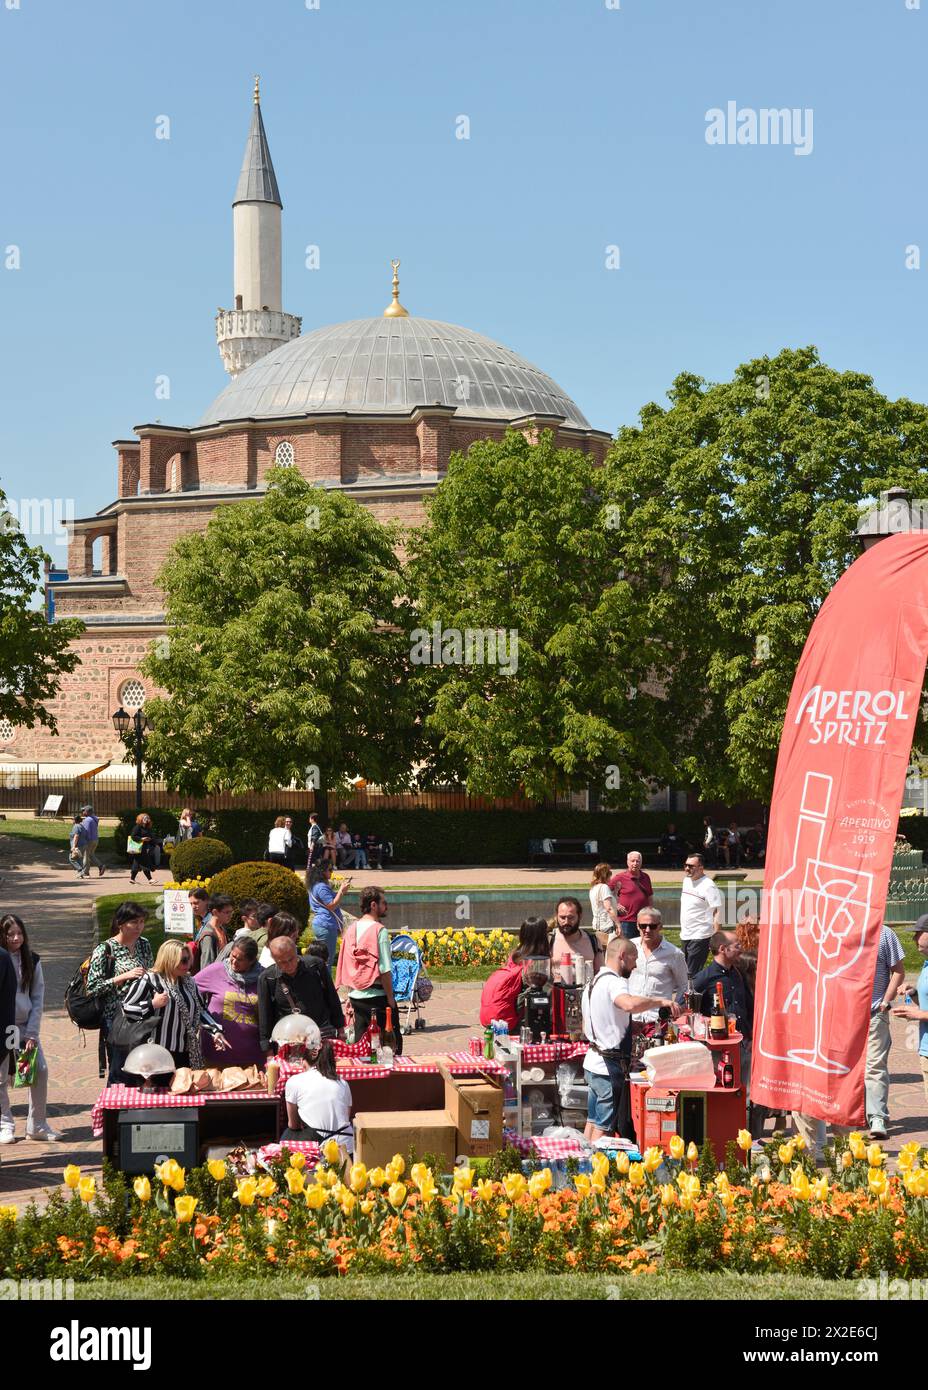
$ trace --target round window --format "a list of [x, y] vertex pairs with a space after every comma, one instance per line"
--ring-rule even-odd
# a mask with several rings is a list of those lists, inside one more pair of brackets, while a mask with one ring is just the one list
[[285, 441], [278, 444], [275, 453], [275, 461], [278, 466], [289, 467], [293, 465], [295, 456], [293, 445], [289, 441]]
[[139, 679], [133, 678], [128, 680], [122, 685], [118, 698], [121, 705], [127, 712], [133, 712], [141, 708], [145, 704], [146, 692], [143, 684]]
[[14, 737], [15, 731], [13, 724], [9, 719], [3, 718], [0, 721], [0, 743], [4, 743], [12, 741]]

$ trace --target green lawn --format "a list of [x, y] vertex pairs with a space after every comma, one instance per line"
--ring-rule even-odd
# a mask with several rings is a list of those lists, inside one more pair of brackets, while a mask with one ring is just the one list
[[5, 836], [42, 842], [58, 847], [67, 844], [71, 820], [29, 819], [10, 819], [8, 815], [6, 820], [0, 821], [0, 837]]
[[75, 1284], [75, 1299], [84, 1301], [135, 1300], [158, 1302], [234, 1299], [270, 1300], [431, 1301], [594, 1301], [672, 1301], [725, 1300], [832, 1301], [854, 1299], [857, 1288], [853, 1281], [829, 1281], [785, 1275], [709, 1275], [681, 1271], [664, 1274], [609, 1278], [604, 1275], [549, 1275], [532, 1272], [512, 1274], [399, 1274], [386, 1277], [329, 1278], [316, 1281], [292, 1277], [193, 1280], [145, 1278]]

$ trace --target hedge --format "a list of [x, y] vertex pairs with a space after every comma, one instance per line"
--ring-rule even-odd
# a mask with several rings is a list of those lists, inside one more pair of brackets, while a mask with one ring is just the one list
[[202, 835], [195, 838], [183, 841], [176, 845], [171, 856], [171, 874], [178, 883], [195, 878], [207, 879], [212, 877], [233, 865], [234, 857], [232, 849], [221, 840]]
[[[365, 836], [372, 831], [394, 845], [394, 863], [419, 864], [525, 865], [528, 861], [529, 841], [552, 837], [595, 839], [598, 843], [601, 857], [609, 862], [621, 862], [639, 838], [657, 840], [671, 820], [694, 845], [702, 842], [702, 816], [698, 813], [637, 812], [521, 811], [447, 811], [415, 810], [364, 812], [337, 810], [329, 819], [336, 827], [343, 819], [353, 832]], [[281, 807], [279, 811], [219, 811], [203, 817], [213, 833], [231, 847], [237, 860], [260, 857], [266, 848], [268, 832], [278, 814], [293, 816], [296, 832], [305, 839], [307, 813]], [[643, 845], [646, 864], [656, 862], [656, 845]]]
[[[273, 904], [278, 910], [290, 913], [305, 927], [309, 916], [308, 894], [302, 878], [292, 871], [278, 864], [261, 862], [247, 862], [234, 865], [211, 878], [209, 890], [212, 895], [226, 894], [238, 904], [249, 898]], [[241, 925], [237, 909], [233, 919], [233, 927]]]

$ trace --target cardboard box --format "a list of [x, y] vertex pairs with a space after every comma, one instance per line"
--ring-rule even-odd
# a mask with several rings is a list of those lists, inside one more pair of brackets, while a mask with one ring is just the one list
[[355, 1140], [355, 1158], [369, 1167], [385, 1166], [397, 1152], [405, 1159], [412, 1153], [418, 1157], [433, 1153], [441, 1157], [447, 1165], [446, 1171], [451, 1171], [459, 1150], [458, 1132], [452, 1116], [445, 1111], [419, 1111], [358, 1112], [354, 1118]]
[[499, 1076], [483, 1073], [455, 1077], [444, 1067], [440, 1067], [445, 1083], [445, 1105], [455, 1124], [459, 1137], [458, 1144], [459, 1152], [474, 1157], [485, 1157], [497, 1152], [503, 1148], [503, 1085]]

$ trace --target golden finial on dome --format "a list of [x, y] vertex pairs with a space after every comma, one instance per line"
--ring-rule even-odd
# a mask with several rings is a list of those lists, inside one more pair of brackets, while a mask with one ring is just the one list
[[398, 269], [401, 262], [395, 258], [391, 263], [393, 270], [392, 293], [392, 301], [384, 311], [383, 317], [409, 317], [408, 311], [399, 303], [399, 288]]
[[254, 82], [254, 104], [260, 104], [259, 84], [260, 80], [259, 75], [255, 75]]

